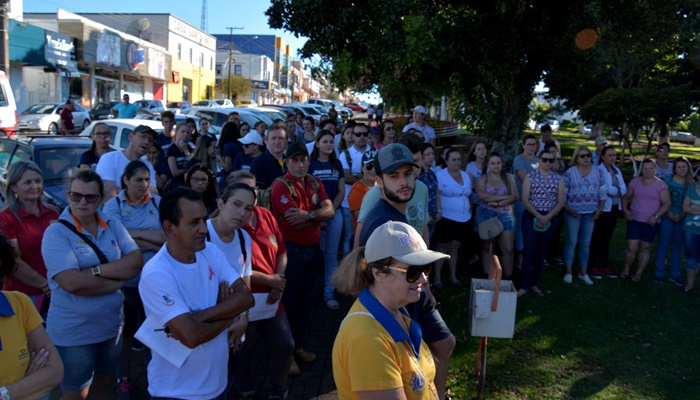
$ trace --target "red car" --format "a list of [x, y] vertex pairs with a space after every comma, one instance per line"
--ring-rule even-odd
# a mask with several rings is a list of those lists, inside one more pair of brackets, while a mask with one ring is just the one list
[[365, 112], [367, 111], [367, 107], [365, 107], [358, 103], [354, 102], [349, 102], [345, 104], [345, 107], [347, 107], [354, 111], [358, 111]]

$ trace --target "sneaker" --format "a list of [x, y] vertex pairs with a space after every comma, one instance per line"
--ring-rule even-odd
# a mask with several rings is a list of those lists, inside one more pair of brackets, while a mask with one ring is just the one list
[[602, 276], [598, 269], [599, 268], [591, 268], [590, 271], [589, 275], [594, 278], [597, 279], [602, 279]]
[[600, 269], [600, 273], [605, 276], [611, 278], [617, 278], [617, 275], [609, 268], [607, 267], [601, 270]]
[[572, 275], [570, 274], [566, 274], [563, 279], [565, 283], [572, 283]]
[[288, 372], [288, 376], [299, 376], [301, 373], [300, 368], [297, 363], [293, 358]]
[[124, 377], [117, 380], [117, 384], [116, 395], [118, 400], [132, 400], [133, 398], [132, 391], [132, 387], [128, 381], [128, 378]]
[[583, 281], [588, 285], [592, 285], [594, 284], [593, 282], [588, 275], [583, 275], [579, 274], [578, 277], [579, 279]]
[[295, 350], [294, 355], [295, 358], [302, 362], [309, 363], [315, 361], [317, 357], [314, 353], [308, 352], [301, 348]]
[[684, 286], [682, 279], [678, 278], [670, 277], [668, 280], [678, 286]]
[[141, 342], [134, 338], [132, 341], [132, 348], [131, 346], [132, 351], [140, 352], [141, 351], [144, 349], [144, 345]]
[[546, 259], [544, 259], [543, 262], [543, 266], [549, 266], [549, 261]]
[[662, 284], [664, 283], [663, 278], [654, 278], [654, 283], [658, 284]]
[[327, 307], [331, 310], [335, 310], [339, 309], [339, 305], [338, 301], [332, 298], [328, 300], [326, 300], [326, 303]]

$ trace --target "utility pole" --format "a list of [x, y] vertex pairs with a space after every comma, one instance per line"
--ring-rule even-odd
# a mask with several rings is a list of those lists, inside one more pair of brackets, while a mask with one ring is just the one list
[[8, 79], [10, 78], [9, 44], [8, 19], [8, 14], [9, 0], [0, 0], [0, 70], [4, 71]]
[[226, 27], [230, 32], [229, 48], [228, 65], [228, 96], [227, 99], [232, 100], [231, 78], [232, 74], [231, 71], [232, 65], [235, 60], [233, 58], [233, 51], [232, 47], [233, 43], [232, 38], [232, 33], [234, 29], [245, 29], [242, 27]]

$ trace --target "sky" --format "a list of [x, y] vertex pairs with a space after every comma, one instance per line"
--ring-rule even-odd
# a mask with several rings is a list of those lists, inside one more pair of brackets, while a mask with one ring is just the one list
[[[89, 1], [67, 0], [24, 0], [24, 12], [46, 12], [55, 13], [59, 8], [76, 13], [170, 13], [199, 28], [201, 23], [202, 5], [202, 0], [173, 0], [169, 1], [161, 0], [93, 0]], [[306, 38], [295, 38], [293, 34], [280, 30], [272, 30], [267, 23], [267, 18], [264, 13], [270, 5], [269, 1], [259, 0], [207, 0], [208, 27], [207, 32], [211, 34], [224, 34], [229, 33], [228, 27], [239, 27], [244, 29], [234, 30], [233, 34], [270, 34], [282, 37], [286, 43], [291, 45], [295, 59], [297, 50], [306, 42]]]

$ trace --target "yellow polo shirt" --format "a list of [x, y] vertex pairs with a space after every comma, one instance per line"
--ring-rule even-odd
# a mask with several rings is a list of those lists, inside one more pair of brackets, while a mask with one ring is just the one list
[[24, 376], [30, 360], [30, 356], [28, 348], [27, 335], [43, 322], [41, 317], [27, 295], [14, 291], [0, 291], [0, 386], [5, 386], [20, 380]]
[[[396, 325], [392, 326], [391, 321], [386, 318], [389, 311], [377, 309], [378, 302], [366, 290], [355, 302], [341, 326], [335, 341], [332, 354], [333, 373], [340, 399], [358, 399], [357, 392], [393, 389], [403, 387], [408, 400], [437, 400], [433, 382], [435, 375], [435, 364], [427, 344], [421, 338], [419, 325], [404, 314], [404, 319], [411, 331], [411, 337], [390, 317]], [[367, 295], [371, 298], [365, 307], [362, 300], [368, 300]]]

